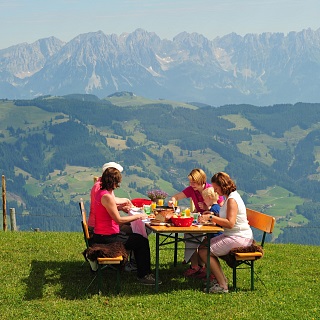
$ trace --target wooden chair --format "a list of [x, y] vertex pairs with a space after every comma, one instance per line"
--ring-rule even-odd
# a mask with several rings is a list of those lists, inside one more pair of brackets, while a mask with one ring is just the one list
[[[117, 256], [119, 257], [111, 258], [98, 258], [97, 261], [98, 267], [97, 271], [98, 279], [98, 291], [99, 295], [101, 293], [102, 279], [102, 270], [110, 266], [114, 265], [118, 265], [123, 261], [123, 257], [121, 256]], [[86, 213], [83, 199], [81, 197], [79, 204], [80, 209], [82, 217], [82, 221], [81, 222], [86, 248], [89, 248], [91, 243], [91, 239], [89, 233], [86, 216]], [[120, 291], [120, 268], [115, 268], [117, 273], [116, 280], [116, 290], [118, 294]], [[90, 286], [92, 282], [88, 285]]]
[[[260, 244], [261, 247], [263, 247], [265, 242], [266, 235], [272, 233], [274, 228], [275, 222], [275, 218], [269, 215], [247, 208], [247, 216], [249, 223], [251, 227], [262, 231], [262, 238]], [[233, 270], [233, 289], [236, 290], [237, 288], [236, 279], [237, 281], [237, 269], [245, 269], [242, 267], [239, 266], [245, 265], [249, 267], [251, 271], [251, 290], [254, 290], [254, 262], [258, 259], [262, 258], [263, 253], [258, 251], [252, 252], [236, 252], [232, 251], [235, 256], [235, 261], [232, 268]]]

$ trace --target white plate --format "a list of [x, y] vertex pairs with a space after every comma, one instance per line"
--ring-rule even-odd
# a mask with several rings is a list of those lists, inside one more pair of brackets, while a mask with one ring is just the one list
[[143, 213], [142, 209], [137, 207], [134, 207], [129, 210], [132, 211], [134, 213]]

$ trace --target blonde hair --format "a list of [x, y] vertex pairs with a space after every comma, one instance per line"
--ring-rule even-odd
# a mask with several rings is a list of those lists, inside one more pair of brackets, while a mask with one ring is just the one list
[[219, 197], [218, 193], [215, 192], [213, 187], [211, 187], [204, 189], [202, 192], [202, 197], [205, 198], [209, 198], [214, 202], [218, 202], [216, 201], [220, 198]]
[[207, 179], [205, 172], [202, 169], [196, 168], [189, 173], [188, 177], [190, 181], [198, 183], [200, 185], [202, 185], [206, 183], [206, 179]]

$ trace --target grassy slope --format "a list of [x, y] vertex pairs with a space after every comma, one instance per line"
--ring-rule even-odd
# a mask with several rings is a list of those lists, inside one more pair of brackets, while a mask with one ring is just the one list
[[[320, 294], [319, 275], [320, 247], [266, 244], [264, 258], [256, 263], [255, 271], [260, 280], [256, 280], [256, 291], [249, 291], [249, 270], [240, 270], [238, 283], [239, 291], [223, 295], [207, 295], [201, 291], [202, 285], [200, 280], [183, 278], [182, 273], [186, 267], [180, 264], [175, 269], [172, 264], [173, 258], [172, 250], [162, 250], [160, 254], [161, 267], [160, 276], [163, 281], [159, 294], [154, 294], [153, 287], [146, 287], [136, 284], [134, 274], [122, 273], [121, 295], [115, 295], [113, 280], [113, 273], [107, 272], [104, 275], [103, 295], [96, 295], [96, 281], [86, 290], [92, 280], [92, 276], [81, 254], [84, 245], [81, 233], [0, 232], [0, 277], [1, 281], [0, 292], [0, 318], [4, 320], [15, 319], [94, 319], [101, 317], [105, 319], [168, 319], [255, 319], [320, 319], [318, 299]], [[152, 261], [154, 261], [155, 238], [151, 234], [150, 241]], [[231, 270], [223, 264], [231, 283]], [[179, 250], [179, 261], [182, 261], [183, 251]]]
[[136, 106], [140, 106], [152, 104], [169, 104], [173, 106], [174, 107], [182, 107], [192, 109], [198, 109], [198, 107], [196, 107], [190, 104], [176, 101], [166, 100], [162, 99], [156, 100], [148, 99], [140, 96], [136, 96], [124, 95], [120, 97], [119, 97], [114, 96], [103, 99], [109, 101], [113, 104], [121, 107], [132, 106], [132, 107]]

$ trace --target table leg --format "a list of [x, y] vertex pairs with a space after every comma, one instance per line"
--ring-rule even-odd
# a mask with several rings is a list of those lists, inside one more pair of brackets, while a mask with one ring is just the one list
[[177, 257], [178, 241], [178, 233], [175, 233], [175, 237], [174, 250], [174, 267], [178, 266], [177, 265]]
[[206, 270], [207, 274], [206, 277], [207, 275], [206, 282], [206, 292], [209, 293], [210, 279], [210, 238], [208, 233], [207, 235], [207, 259]]
[[159, 233], [156, 233], [156, 268], [155, 277], [156, 281], [155, 288], [155, 292], [158, 293], [159, 287]]

